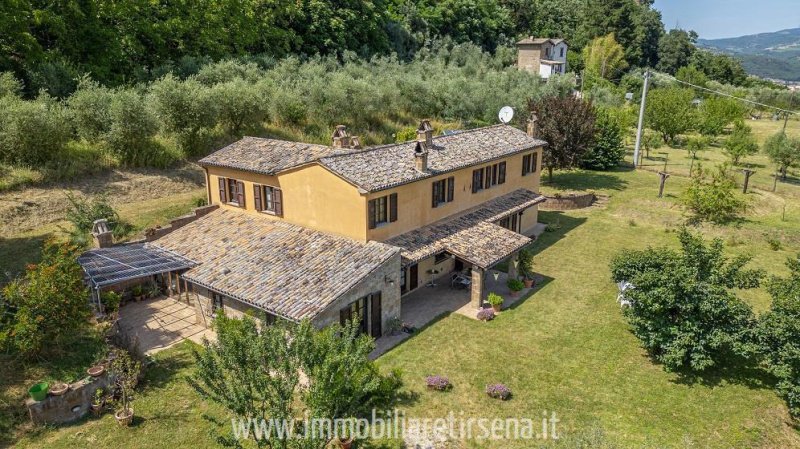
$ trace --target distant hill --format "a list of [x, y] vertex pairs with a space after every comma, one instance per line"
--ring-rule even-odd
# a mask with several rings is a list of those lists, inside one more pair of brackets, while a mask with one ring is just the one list
[[769, 78], [791, 81], [800, 81], [800, 27], [781, 31], [730, 38], [707, 40], [702, 38], [697, 42], [700, 47], [733, 55], [741, 59], [746, 70], [753, 75]]

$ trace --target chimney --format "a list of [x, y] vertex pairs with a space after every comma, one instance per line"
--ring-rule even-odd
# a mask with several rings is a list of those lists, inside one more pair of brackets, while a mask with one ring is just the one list
[[538, 117], [536, 112], [531, 112], [530, 118], [528, 119], [527, 126], [527, 133], [530, 137], [537, 138], [539, 133], [538, 122]]
[[360, 139], [359, 136], [352, 136], [350, 139], [350, 148], [355, 149], [361, 149]]
[[106, 219], [98, 219], [93, 222], [92, 233], [94, 247], [99, 248], [105, 248], [113, 246], [113, 236]]
[[[415, 167], [417, 171], [424, 173], [428, 172], [428, 151], [424, 141], [420, 141], [418, 140], [416, 144], [414, 153], [415, 163]], [[421, 136], [418, 134], [418, 138]]]
[[432, 139], [433, 135], [433, 129], [428, 118], [421, 121], [419, 126], [417, 130], [417, 142], [424, 142], [427, 150], [433, 147]]
[[332, 138], [333, 143], [331, 144], [335, 148], [350, 148], [350, 139], [347, 133], [345, 125], [337, 125], [333, 133]]

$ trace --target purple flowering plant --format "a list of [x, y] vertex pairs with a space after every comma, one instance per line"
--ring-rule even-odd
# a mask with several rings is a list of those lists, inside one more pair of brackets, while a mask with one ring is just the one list
[[440, 391], [446, 391], [452, 388], [452, 384], [447, 377], [438, 375], [431, 375], [426, 377], [426, 384], [429, 389]]
[[497, 399], [506, 400], [511, 397], [511, 390], [505, 385], [501, 383], [487, 385], [486, 390], [487, 395], [493, 398]]
[[477, 319], [481, 321], [489, 321], [495, 318], [495, 313], [492, 308], [485, 308], [478, 311], [477, 315]]

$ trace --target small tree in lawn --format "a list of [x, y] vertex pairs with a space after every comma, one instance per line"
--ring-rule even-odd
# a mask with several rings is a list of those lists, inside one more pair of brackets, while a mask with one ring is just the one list
[[796, 417], [800, 416], [800, 255], [796, 258], [788, 260], [787, 265], [791, 274], [785, 278], [773, 277], [767, 286], [772, 298], [771, 308], [759, 318], [759, 323], [757, 332], [759, 345], [767, 368], [778, 380], [776, 387], [778, 392], [786, 401], [792, 415]]
[[708, 140], [704, 137], [692, 137], [687, 140], [686, 147], [687, 151], [690, 156], [690, 166], [689, 175], [692, 176], [694, 162], [697, 158], [698, 153], [706, 150], [708, 146]]
[[691, 184], [683, 196], [683, 202], [693, 213], [695, 219], [717, 223], [725, 223], [735, 219], [746, 210], [747, 202], [738, 195], [735, 181], [728, 171], [728, 166], [724, 164], [709, 173], [699, 165], [692, 177]]
[[595, 124], [595, 136], [594, 143], [586, 153], [581, 157], [580, 164], [581, 168], [596, 170], [608, 170], [618, 166], [624, 157], [625, 153], [623, 143], [623, 130], [617, 117], [608, 111], [602, 110], [598, 110], [597, 117]]
[[663, 141], [658, 135], [651, 132], [645, 132], [642, 139], [642, 145], [645, 150], [645, 157], [649, 159], [651, 150], [655, 150], [661, 147]]
[[[360, 334], [357, 320], [352, 320], [345, 326], [334, 325], [318, 332], [307, 320], [300, 323], [278, 322], [274, 324], [259, 323], [253, 318], [231, 319], [220, 315], [215, 322], [217, 329], [217, 341], [204, 343], [204, 349], [195, 353], [197, 369], [189, 381], [201, 395], [221, 405], [236, 417], [277, 422], [292, 422], [298, 417], [338, 419], [367, 418], [372, 409], [385, 410], [395, 402], [400, 386], [399, 374], [383, 375], [368, 356], [375, 346], [371, 338]], [[328, 445], [334, 435], [316, 433], [307, 439], [261, 439], [256, 442], [260, 447], [302, 447], [322, 449]], [[235, 445], [234, 437], [221, 435], [218, 439], [221, 443]], [[300, 372], [305, 373], [307, 384], [300, 386]]]
[[768, 138], [765, 142], [763, 147], [764, 151], [773, 163], [777, 165], [783, 179], [786, 180], [788, 169], [800, 163], [800, 139], [792, 138], [788, 137], [785, 132], [781, 131]]
[[120, 393], [120, 407], [114, 415], [120, 423], [124, 425], [129, 425], [132, 420], [134, 412], [131, 406], [132, 394], [138, 382], [139, 375], [141, 370], [141, 363], [133, 358], [127, 351], [122, 350], [118, 350], [116, 354], [116, 358], [111, 362], [110, 373], [113, 376]]
[[11, 317], [0, 330], [0, 344], [6, 350], [17, 352], [26, 357], [40, 356], [56, 352], [67, 345], [87, 322], [89, 315], [89, 292], [83, 281], [83, 271], [75, 260], [82, 250], [77, 246], [64, 243], [46, 242], [42, 252], [42, 259], [39, 264], [27, 266], [25, 276], [14, 280], [4, 287], [0, 301], [5, 303], [4, 317]]
[[761, 271], [744, 269], [749, 260], [745, 255], [730, 259], [724, 256], [722, 240], [717, 239], [707, 243], [700, 235], [694, 235], [684, 228], [679, 233], [681, 248], [678, 252], [669, 248], [651, 248], [639, 251], [624, 251], [614, 257], [611, 265], [612, 277], [615, 282], [629, 281], [634, 287], [624, 293], [631, 304], [624, 313], [634, 333], [652, 356], [669, 370], [703, 371], [716, 365], [728, 354], [752, 355], [753, 351], [749, 331], [754, 322], [754, 316], [749, 304], [737, 297], [733, 289], [757, 287], [763, 275]]
[[531, 110], [537, 112], [539, 117], [539, 137], [548, 142], [544, 149], [543, 163], [548, 172], [548, 180], [552, 183], [553, 169], [570, 169], [576, 167], [582, 155], [591, 148], [594, 142], [595, 115], [592, 106], [584, 101], [573, 96], [561, 97], [554, 96], [545, 98], [538, 102], [530, 101], [529, 106]]
[[734, 130], [724, 143], [724, 150], [731, 160], [733, 165], [738, 165], [742, 158], [756, 154], [759, 148], [755, 138], [752, 133], [752, 129], [742, 121], [739, 120], [734, 123]]
[[744, 115], [745, 110], [741, 103], [735, 100], [723, 97], [711, 97], [702, 101], [699, 107], [698, 116], [697, 130], [703, 135], [713, 139], [720, 135], [728, 124], [740, 118]]
[[665, 143], [672, 143], [678, 135], [685, 133], [694, 127], [695, 119], [695, 110], [691, 103], [694, 98], [694, 91], [687, 89], [670, 87], [655, 89], [649, 93], [646, 108], [646, 120], [647, 126], [660, 134]]

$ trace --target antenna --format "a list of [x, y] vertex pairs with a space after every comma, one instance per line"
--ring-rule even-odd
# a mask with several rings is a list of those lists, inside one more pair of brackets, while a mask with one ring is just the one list
[[514, 115], [514, 111], [512, 107], [508, 106], [505, 106], [500, 109], [498, 116], [500, 121], [504, 124], [508, 124], [512, 119]]

